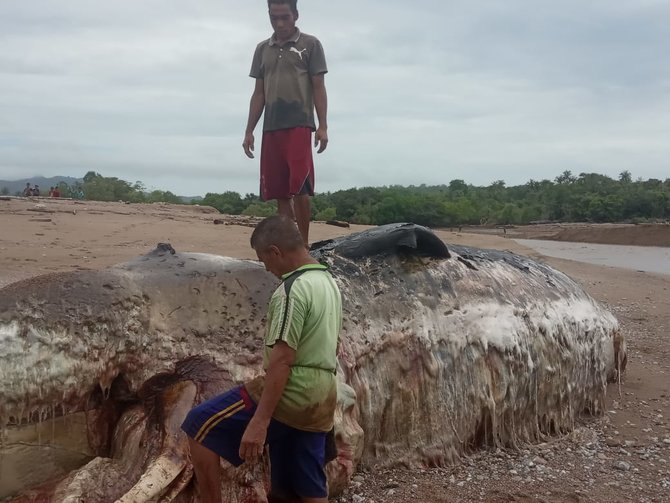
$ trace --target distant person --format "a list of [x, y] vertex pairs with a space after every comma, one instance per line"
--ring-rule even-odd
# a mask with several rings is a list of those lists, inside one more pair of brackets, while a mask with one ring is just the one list
[[40, 196], [40, 190], [38, 185], [36, 184], [33, 189], [32, 191], [32, 195], [35, 196]]
[[[327, 96], [324, 76], [328, 72], [323, 48], [318, 38], [301, 32], [295, 25], [298, 19], [297, 0], [268, 0], [269, 17], [274, 31], [272, 37], [258, 44], [253, 59], [250, 76], [255, 79], [255, 88], [251, 98], [248, 120], [243, 143], [245, 154], [250, 158], [254, 158], [254, 130], [264, 111], [263, 137], [261, 150], [260, 191], [262, 200], [278, 200], [278, 213], [294, 218], [307, 247], [311, 214], [310, 197], [314, 195], [315, 184], [314, 167], [311, 147], [312, 132], [316, 131], [314, 141], [320, 154], [328, 146], [327, 121]], [[314, 108], [319, 122], [317, 129], [314, 118]]]
[[61, 196], [60, 191], [58, 186], [57, 186], [53, 188], [52, 197], [56, 198], [60, 198]]
[[26, 183], [26, 186], [23, 191], [23, 196], [25, 197], [29, 197], [33, 195], [33, 190], [30, 183]]
[[48, 195], [49, 197], [53, 197], [54, 187], [50, 187]]

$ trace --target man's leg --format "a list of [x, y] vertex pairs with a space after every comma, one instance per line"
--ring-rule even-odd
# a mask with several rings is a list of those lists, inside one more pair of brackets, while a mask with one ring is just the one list
[[325, 433], [306, 432], [294, 429], [273, 419], [268, 430], [268, 438], [270, 450], [272, 493], [277, 498], [269, 501], [304, 503], [327, 503], [327, 480], [324, 468], [325, 464]]
[[294, 220], [295, 220], [294, 208], [292, 199], [277, 199], [277, 213], [280, 215], [284, 215]]
[[236, 387], [197, 406], [189, 412], [181, 428], [187, 435], [196, 478], [196, 483], [201, 496], [201, 501], [221, 503], [221, 483], [220, 456], [235, 466], [241, 465], [243, 461], [239, 457], [240, 442], [245, 429], [255, 410], [255, 405], [251, 400], [243, 387]]
[[311, 204], [309, 195], [300, 194], [295, 196], [293, 200], [293, 204], [296, 222], [304, 241], [306, 247], [309, 247], [309, 228], [311, 217]]
[[286, 162], [288, 170], [287, 178], [289, 194], [293, 196], [293, 215], [307, 248], [309, 241], [309, 226], [311, 218], [311, 207], [310, 196], [314, 194], [314, 186], [315, 182], [312, 152], [312, 129], [302, 127], [287, 130], [285, 141]]
[[188, 441], [198, 489], [201, 501], [216, 503], [222, 503], [221, 492], [221, 481], [220, 456], [189, 437]]

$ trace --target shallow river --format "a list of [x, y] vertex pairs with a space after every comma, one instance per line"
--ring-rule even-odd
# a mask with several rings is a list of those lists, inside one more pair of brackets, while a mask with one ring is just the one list
[[654, 247], [611, 245], [566, 242], [543, 240], [536, 240], [516, 239], [515, 241], [544, 255], [557, 258], [573, 260], [586, 263], [623, 268], [654, 273], [670, 275], [670, 247]]

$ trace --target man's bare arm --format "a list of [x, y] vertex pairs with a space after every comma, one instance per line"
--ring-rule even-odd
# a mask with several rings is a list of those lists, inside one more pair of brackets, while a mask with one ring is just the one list
[[311, 77], [313, 89], [314, 102], [319, 124], [315, 136], [315, 147], [319, 146], [317, 153], [321, 153], [327, 148], [328, 142], [328, 136], [327, 111], [328, 105], [327, 94], [325, 84], [325, 74], [320, 74]]
[[291, 366], [294, 362], [296, 352], [283, 341], [278, 341], [274, 346], [271, 352], [264, 382], [263, 392], [254, 415], [246, 429], [241, 442], [239, 454], [242, 459], [246, 461], [255, 459], [261, 455], [263, 451], [269, 424], [275, 409], [283, 393], [291, 371]]
[[253, 132], [263, 112], [265, 104], [264, 85], [264, 79], [256, 79], [255, 87], [250, 101], [249, 114], [243, 144], [245, 154], [250, 158], [254, 158], [253, 152], [254, 150], [254, 137]]

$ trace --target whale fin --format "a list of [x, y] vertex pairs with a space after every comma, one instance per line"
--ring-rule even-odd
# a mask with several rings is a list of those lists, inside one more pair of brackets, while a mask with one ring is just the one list
[[377, 255], [408, 254], [417, 256], [443, 259], [451, 256], [445, 243], [428, 228], [410, 223], [384, 225], [348, 236], [319, 242], [313, 244], [311, 250], [316, 256], [330, 251], [347, 258], [359, 258]]

